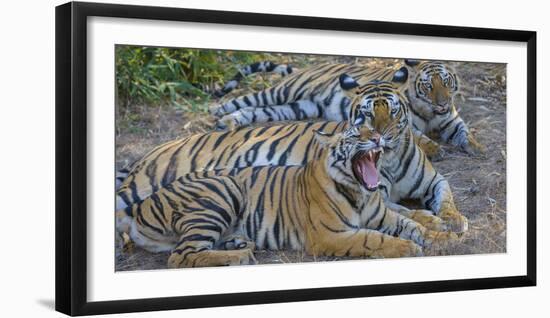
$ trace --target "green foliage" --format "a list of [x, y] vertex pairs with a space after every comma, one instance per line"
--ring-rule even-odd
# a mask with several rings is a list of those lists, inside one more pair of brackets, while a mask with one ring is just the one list
[[153, 107], [157, 106], [162, 103], [170, 103], [176, 107], [185, 110], [195, 112], [206, 111], [208, 101], [216, 83], [220, 86], [237, 73], [238, 67], [258, 61], [272, 58], [269, 54], [245, 52], [198, 49], [182, 49], [132, 46], [124, 46], [118, 45], [115, 50], [117, 95], [119, 106], [123, 110], [137, 103], [143, 103]]

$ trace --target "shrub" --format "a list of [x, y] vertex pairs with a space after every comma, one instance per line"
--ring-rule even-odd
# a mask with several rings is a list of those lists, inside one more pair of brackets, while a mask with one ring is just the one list
[[274, 58], [271, 54], [261, 53], [204, 49], [182, 49], [117, 45], [115, 51], [117, 100], [119, 108], [124, 110], [139, 102], [154, 107], [162, 103], [169, 103], [176, 107], [187, 111], [198, 112], [205, 111], [213, 90], [235, 75], [239, 67], [258, 61]]

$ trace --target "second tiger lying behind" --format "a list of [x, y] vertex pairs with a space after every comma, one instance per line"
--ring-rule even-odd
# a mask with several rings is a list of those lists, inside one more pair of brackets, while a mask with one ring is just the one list
[[[317, 131], [316, 138], [321, 145], [317, 158], [303, 166], [266, 166], [190, 173], [179, 178], [153, 194], [143, 201], [116, 212], [117, 231], [128, 233], [135, 244], [153, 252], [172, 251], [168, 261], [169, 268], [249, 264], [254, 262], [253, 248], [276, 250], [302, 250], [311, 255], [371, 257], [391, 257], [418, 256], [422, 254], [421, 246], [456, 237], [453, 233], [428, 231], [424, 226], [385, 207], [377, 187], [378, 175], [376, 164], [382, 150], [375, 142], [369, 141], [371, 132], [352, 127], [341, 133], [327, 136]], [[437, 217], [431, 216], [433, 222], [444, 222]]]

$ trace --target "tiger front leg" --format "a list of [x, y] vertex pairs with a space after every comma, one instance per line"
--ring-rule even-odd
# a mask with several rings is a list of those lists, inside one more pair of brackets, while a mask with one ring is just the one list
[[384, 203], [387, 208], [415, 221], [425, 227], [429, 230], [439, 232], [443, 232], [448, 231], [449, 227], [448, 227], [446, 222], [437, 216], [435, 216], [433, 211], [425, 210], [418, 209], [412, 210], [399, 204], [386, 200], [385, 199]]
[[422, 248], [410, 240], [406, 240], [388, 235], [374, 230], [362, 228], [343, 232], [330, 232], [324, 233], [316, 239], [312, 240], [306, 251], [312, 255], [337, 256], [366, 257], [379, 258], [386, 258], [407, 257], [422, 256]]
[[435, 243], [439, 244], [440, 243], [455, 239], [458, 237], [455, 233], [443, 231], [434, 231], [427, 228], [412, 218], [422, 219], [424, 221], [428, 221], [427, 214], [422, 218], [419, 217], [420, 212], [409, 211], [407, 216], [387, 208], [383, 208], [364, 226], [392, 236], [397, 236], [406, 240], [410, 240], [423, 247], [428, 247]]
[[421, 132], [413, 129], [413, 134], [415, 142], [424, 153], [433, 161], [439, 161], [443, 159], [445, 155], [445, 152], [442, 147], [438, 143], [427, 136]]
[[486, 147], [481, 144], [475, 139], [471, 133], [467, 135], [467, 142], [461, 145], [461, 148], [467, 153], [471, 155], [482, 155], [486, 153]]
[[225, 115], [218, 120], [216, 128], [220, 130], [228, 129], [231, 130], [238, 127], [251, 125], [252, 124], [281, 121], [292, 121], [316, 118], [322, 117], [322, 112], [315, 102], [307, 100], [303, 100], [301, 101], [293, 102], [288, 104], [262, 107], [245, 107]]
[[429, 187], [426, 191], [426, 195], [421, 198], [422, 204], [427, 208], [435, 212], [436, 215], [446, 222], [452, 232], [462, 233], [468, 231], [468, 221], [466, 217], [461, 214], [455, 206], [454, 201], [450, 187], [447, 181], [443, 176], [436, 174], [431, 182]]
[[209, 108], [209, 111], [211, 115], [218, 118], [222, 118], [223, 116], [231, 114], [245, 108], [252, 107], [251, 108], [272, 106], [289, 102], [288, 96], [283, 98], [279, 92], [282, 90], [277, 85], [260, 91], [235, 98], [226, 102], [226, 103], [215, 105]]
[[255, 93], [235, 98], [226, 102], [227, 103], [212, 105], [214, 106], [209, 107], [209, 113], [213, 116], [219, 118], [223, 117], [225, 115], [230, 114], [239, 110], [243, 108], [250, 107], [255, 107], [268, 106], [267, 101], [262, 99], [258, 99], [259, 93]]
[[451, 230], [457, 233], [463, 233], [468, 231], [468, 222], [467, 218], [458, 211], [454, 204], [454, 203], [447, 201], [443, 203], [438, 216], [448, 224]]
[[470, 155], [481, 155], [486, 152], [486, 148], [476, 140], [462, 118], [455, 112], [449, 113], [449, 119], [443, 120], [439, 126], [440, 132], [441, 139], [459, 148]]
[[438, 216], [433, 215], [433, 212], [428, 210], [422, 210], [416, 209], [418, 210], [410, 210], [401, 214], [411, 219], [420, 224], [429, 230], [439, 232], [443, 232], [448, 231], [448, 227], [446, 222]]

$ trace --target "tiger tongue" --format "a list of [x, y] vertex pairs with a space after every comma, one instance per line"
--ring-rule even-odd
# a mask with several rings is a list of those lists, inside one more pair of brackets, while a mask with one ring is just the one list
[[377, 186], [379, 181], [379, 179], [376, 167], [374, 161], [367, 158], [364, 158], [361, 162], [361, 172], [364, 183], [366, 184], [368, 188], [373, 188]]

